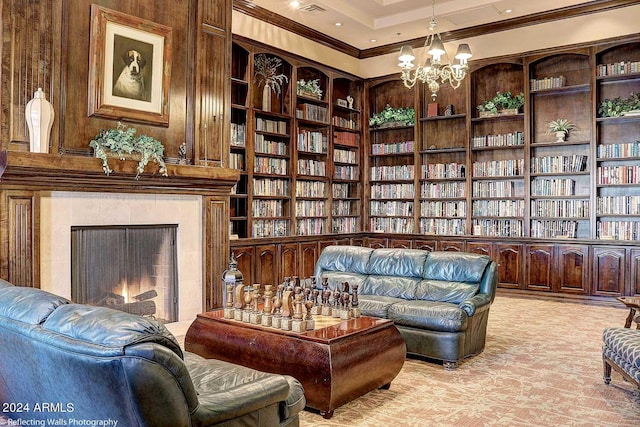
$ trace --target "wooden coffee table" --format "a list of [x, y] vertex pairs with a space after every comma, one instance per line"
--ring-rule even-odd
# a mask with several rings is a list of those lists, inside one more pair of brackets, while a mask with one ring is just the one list
[[207, 358], [215, 358], [268, 372], [290, 375], [299, 380], [304, 387], [307, 406], [318, 410], [326, 418], [330, 418], [336, 408], [381, 386], [387, 388], [402, 368], [406, 354], [405, 342], [391, 320], [368, 317], [363, 317], [347, 320], [317, 318], [317, 329], [299, 334], [223, 318], [223, 310], [200, 313], [188, 330], [185, 339], [185, 349]]

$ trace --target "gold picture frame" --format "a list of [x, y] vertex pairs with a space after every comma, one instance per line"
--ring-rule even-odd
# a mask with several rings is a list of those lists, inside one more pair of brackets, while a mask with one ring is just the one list
[[171, 71], [171, 58], [172, 28], [120, 12], [91, 4], [91, 23], [88, 100], [88, 115], [92, 116], [164, 126], [169, 126], [169, 90]]

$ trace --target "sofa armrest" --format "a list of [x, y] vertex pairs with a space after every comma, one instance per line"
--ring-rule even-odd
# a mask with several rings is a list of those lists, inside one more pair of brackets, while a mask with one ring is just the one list
[[491, 300], [492, 300], [491, 296], [487, 294], [481, 293], [482, 294], [477, 294], [471, 298], [461, 302], [459, 305], [459, 308], [466, 312], [469, 317], [472, 317], [475, 313], [484, 311], [490, 308]]

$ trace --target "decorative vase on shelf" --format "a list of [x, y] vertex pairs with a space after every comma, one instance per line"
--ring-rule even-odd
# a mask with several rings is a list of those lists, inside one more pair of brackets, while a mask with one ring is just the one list
[[556, 138], [556, 142], [564, 142], [566, 137], [566, 132], [564, 131], [556, 131], [555, 134]]
[[30, 152], [37, 152], [48, 153], [49, 149], [49, 145], [50, 135], [54, 118], [54, 112], [52, 104], [48, 101], [41, 87], [34, 94], [33, 99], [28, 102], [25, 109], [25, 119], [27, 122], [29, 132], [30, 144]]
[[271, 110], [271, 88], [268, 83], [265, 83], [263, 90], [262, 97], [262, 110], [265, 111], [270, 112]]

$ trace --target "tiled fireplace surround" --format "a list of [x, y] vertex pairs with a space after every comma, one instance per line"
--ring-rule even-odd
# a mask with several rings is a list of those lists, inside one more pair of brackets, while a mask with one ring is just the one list
[[41, 288], [71, 299], [71, 226], [178, 224], [178, 321], [185, 321], [195, 318], [196, 314], [203, 311], [202, 263], [203, 251], [202, 197], [197, 195], [175, 195], [79, 192], [54, 191], [41, 193], [40, 204], [40, 248]]

